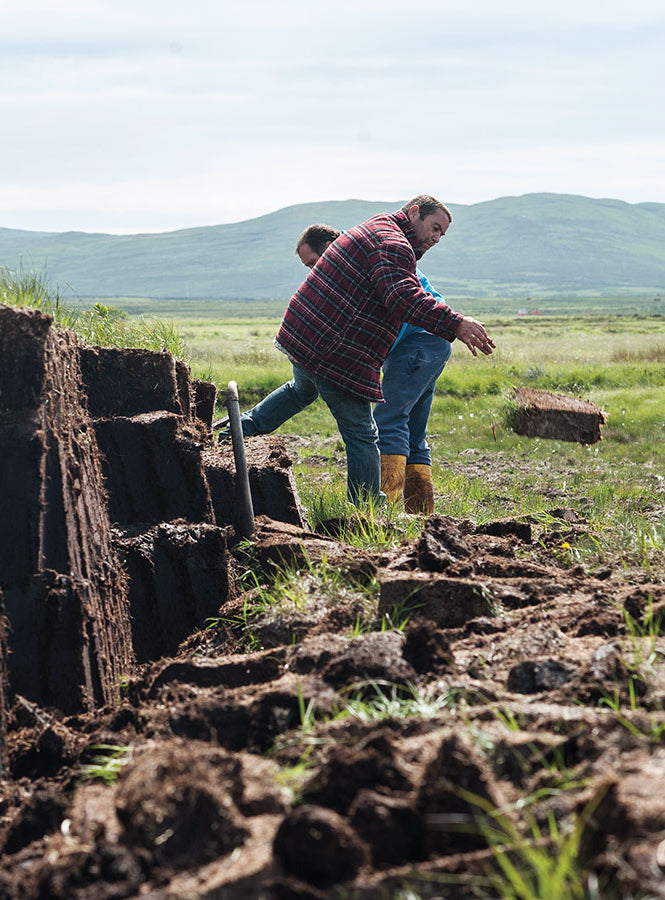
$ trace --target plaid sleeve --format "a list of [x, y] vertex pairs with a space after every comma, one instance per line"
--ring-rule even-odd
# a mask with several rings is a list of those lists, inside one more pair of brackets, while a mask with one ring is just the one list
[[427, 331], [449, 340], [454, 340], [457, 327], [463, 318], [443, 302], [438, 301], [424, 290], [415, 272], [413, 252], [408, 247], [396, 242], [383, 242], [371, 255], [368, 275], [380, 300], [394, 317], [421, 327]]

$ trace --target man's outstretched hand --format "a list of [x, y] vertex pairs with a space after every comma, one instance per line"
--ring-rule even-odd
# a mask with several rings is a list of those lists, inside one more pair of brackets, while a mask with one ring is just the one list
[[477, 351], [479, 350], [486, 355], [490, 355], [496, 345], [487, 334], [484, 324], [470, 317], [464, 316], [456, 331], [456, 337], [466, 345], [474, 356], [477, 356]]

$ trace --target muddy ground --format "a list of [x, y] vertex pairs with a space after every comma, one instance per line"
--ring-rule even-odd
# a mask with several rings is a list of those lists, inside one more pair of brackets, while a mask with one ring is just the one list
[[[638, 638], [665, 610], [665, 586], [610, 567], [595, 578], [561, 561], [561, 544], [585, 528], [571, 510], [560, 510], [560, 529], [543, 537], [527, 522], [498, 522], [479, 531], [468, 523], [432, 516], [420, 538], [386, 554], [367, 554], [266, 518], [260, 520], [252, 561], [262, 581], [276, 559], [308, 557], [345, 569], [348, 584], [379, 580], [375, 621], [356, 633], [362, 593], [288, 616], [244, 616], [257, 592], [227, 601], [220, 628], [194, 633], [175, 655], [145, 665], [124, 684], [118, 705], [69, 717], [19, 700], [13, 708], [6, 744], [12, 777], [3, 783], [0, 896], [72, 898], [395, 897], [408, 888], [421, 897], [500, 896], [490, 883], [497, 868], [495, 844], [536, 843], [553, 859], [558, 852], [556, 837], [581, 826], [579, 860], [605, 897], [665, 896], [665, 685], [661, 641]], [[121, 772], [113, 784], [83, 776], [102, 746], [120, 748]], [[397, 713], [381, 720], [338, 714], [350, 698], [364, 697], [373, 707], [382, 693]], [[382, 617], [396, 611], [409, 620], [403, 630], [381, 630]], [[265, 649], [248, 652], [249, 635]], [[519, 848], [513, 858], [524, 868]]]
[[[482, 526], [435, 515], [426, 521], [421, 536], [382, 553], [359, 552], [328, 533], [308, 532], [295, 497], [283, 507], [285, 522], [261, 514], [251, 547], [234, 537], [233, 502], [223, 447], [212, 445], [171, 390], [172, 411], [148, 416], [141, 403], [114, 420], [104, 408], [94, 420], [113, 515], [107, 529], [117, 572], [112, 585], [130, 584], [125, 600], [132, 618], [118, 646], [135, 659], [99, 693], [44, 691], [9, 657], [9, 681], [3, 685], [4, 776], [0, 782], [0, 897], [9, 900], [144, 898], [155, 900], [326, 898], [439, 898], [506, 897], [507, 869], [531, 878], [530, 858], [552, 865], [573, 847], [584, 897], [665, 898], [665, 642], [660, 636], [665, 609], [665, 572], [630, 571], [615, 559], [592, 573], [571, 563], [567, 548], [587, 532], [581, 511], [553, 505], [553, 523], [501, 520]], [[173, 501], [166, 475], [142, 506], [144, 521], [133, 511], [138, 489], [114, 488], [136, 434], [162, 453], [169, 440], [194, 486], [181, 504], [199, 504], [188, 520], [162, 505], [149, 520], [157, 496]], [[277, 478], [282, 492], [291, 490], [290, 462], [282, 441], [248, 440], [255, 495]], [[276, 611], [265, 603], [265, 590], [284, 565], [298, 566], [307, 596]], [[60, 696], [80, 706], [73, 712], [43, 698]], [[106, 644], [83, 643], [100, 655]], [[203, 627], [213, 608], [214, 628]], [[125, 608], [116, 594], [116, 617]]]

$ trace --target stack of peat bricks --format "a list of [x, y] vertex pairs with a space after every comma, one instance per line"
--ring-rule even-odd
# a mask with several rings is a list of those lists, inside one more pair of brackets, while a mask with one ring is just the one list
[[[56, 327], [51, 318], [37, 311], [0, 306], [0, 717], [0, 752], [5, 711], [15, 698], [73, 713], [113, 703], [123, 680], [140, 664], [170, 653], [234, 594], [227, 547], [235, 540], [236, 482], [231, 443], [213, 444], [211, 426], [215, 397], [214, 385], [192, 382], [188, 367], [165, 352], [84, 347], [73, 332]], [[292, 468], [280, 438], [258, 439], [247, 450], [255, 512], [300, 525], [305, 523], [294, 486]]]

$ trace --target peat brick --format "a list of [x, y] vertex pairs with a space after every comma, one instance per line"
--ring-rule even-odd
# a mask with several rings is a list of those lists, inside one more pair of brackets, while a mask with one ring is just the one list
[[499, 788], [485, 760], [465, 735], [453, 734], [442, 741], [436, 755], [425, 768], [415, 796], [415, 807], [422, 819], [426, 831], [425, 848], [429, 855], [449, 854], [481, 848], [487, 845], [487, 833], [491, 831], [492, 820], [487, 816], [486, 808], [502, 807], [504, 801]]
[[118, 536], [117, 549], [129, 575], [129, 600], [134, 650], [139, 663], [174, 654], [179, 644], [195, 630], [205, 627], [206, 618], [218, 616], [221, 605], [228, 600], [231, 581], [225, 537], [218, 527], [208, 524], [163, 523], [137, 536]]
[[232, 799], [238, 778], [237, 765], [218, 749], [174, 741], [160, 747], [151, 747], [125, 769], [116, 794], [116, 811], [123, 830], [122, 841], [128, 846], [141, 848], [153, 863], [184, 869], [199, 868], [207, 863], [229, 854], [244, 843], [248, 835], [243, 818]]
[[340, 743], [332, 747], [323, 765], [302, 785], [302, 792], [305, 802], [330, 808], [343, 815], [347, 814], [361, 791], [370, 790], [386, 793], [399, 792], [405, 794], [413, 789], [413, 785], [398, 748], [380, 728], [352, 745]]
[[182, 360], [176, 359], [175, 363], [176, 379], [179, 402], [182, 414], [187, 419], [192, 419], [194, 405], [193, 402], [193, 388], [189, 366]]
[[0, 307], [0, 534], [3, 550], [0, 560], [0, 588], [4, 596], [8, 626], [8, 673], [10, 690], [38, 703], [52, 705], [70, 712], [114, 701], [119, 678], [131, 672], [134, 664], [124, 576], [113, 550], [99, 452], [85, 403], [80, 366], [80, 346], [73, 332], [53, 327], [52, 318], [32, 311]]
[[404, 631], [405, 637], [403, 651], [404, 658], [411, 664], [418, 674], [439, 673], [449, 673], [455, 671], [454, 657], [447, 634], [427, 619], [418, 618], [408, 623]]
[[472, 554], [472, 549], [467, 539], [462, 533], [457, 523], [448, 517], [442, 516], [434, 516], [429, 518], [417, 544], [417, 558], [418, 568], [432, 572], [442, 572], [453, 563], [468, 557]]
[[4, 592], [8, 619], [11, 624], [11, 652], [8, 658], [9, 681], [13, 691], [40, 705], [56, 707], [69, 714], [117, 701], [120, 679], [134, 671], [134, 657], [125, 627], [129, 620], [129, 612], [121, 590], [117, 587], [118, 577], [109, 572], [106, 590], [94, 590], [90, 583], [53, 572], [45, 572], [34, 576], [29, 583], [18, 588], [6, 588]]
[[7, 638], [8, 622], [6, 617], [2, 593], [0, 590], [0, 779], [4, 779], [6, 775], [7, 763], [5, 738], [7, 727], [7, 719], [9, 708], [7, 664], [8, 649]]
[[368, 633], [348, 640], [342, 650], [334, 655], [323, 668], [322, 673], [323, 679], [338, 689], [357, 684], [364, 687], [370, 696], [375, 696], [380, 684], [389, 684], [388, 693], [401, 685], [412, 683], [416, 680], [416, 672], [412, 665], [403, 657], [404, 639], [402, 634], [392, 631]]
[[359, 792], [349, 813], [351, 825], [370, 848], [374, 863], [381, 868], [388, 868], [406, 864], [411, 861], [424, 859], [425, 831], [422, 818], [417, 814], [410, 800], [404, 797], [385, 795], [369, 789], [365, 789]]
[[[291, 460], [286, 452], [283, 437], [261, 436], [245, 440], [245, 445], [252, 501], [255, 516], [265, 515], [274, 520], [307, 528], [308, 524], [297, 490]], [[220, 526], [231, 525], [236, 529], [240, 526], [235, 467], [231, 442], [228, 440], [208, 448], [203, 452], [203, 459], [215, 514], [215, 522]]]
[[11, 415], [0, 413], [0, 496], [2, 500], [0, 514], [0, 586], [24, 582], [38, 569], [41, 543], [40, 538], [43, 516], [41, 501], [43, 486], [42, 467], [45, 454], [44, 437], [37, 414], [32, 410]]
[[576, 672], [574, 668], [554, 660], [526, 660], [512, 667], [509, 673], [507, 683], [508, 690], [518, 693], [530, 694], [554, 690], [572, 679]]
[[213, 523], [213, 513], [209, 489], [202, 469], [200, 436], [196, 429], [183, 423], [182, 417], [169, 412], [154, 412], [127, 418], [97, 419], [94, 424], [97, 440], [104, 457], [102, 469], [106, 480], [110, 521], [124, 527], [140, 523], [151, 525], [183, 518], [191, 522]]
[[313, 885], [324, 888], [351, 880], [356, 876], [368, 858], [366, 847], [343, 817], [331, 810], [314, 806], [302, 806], [295, 809], [285, 817], [276, 834], [273, 848], [276, 857], [287, 872]]
[[601, 427], [606, 421], [605, 413], [594, 404], [564, 395], [536, 389], [522, 387], [514, 390], [514, 397], [516, 405], [512, 420], [513, 430], [518, 434], [530, 437], [539, 437], [586, 444], [591, 444], [601, 440]]
[[488, 522], [476, 528], [476, 533], [494, 536], [514, 536], [520, 541], [529, 544], [532, 542], [532, 528], [529, 522], [510, 519], [500, 519]]
[[39, 403], [46, 375], [46, 353], [51, 337], [52, 318], [34, 310], [18, 310], [12, 307], [0, 306], [0, 412], [21, 410], [26, 407], [33, 407]]
[[89, 412], [93, 418], [126, 417], [159, 410], [182, 413], [174, 358], [169, 353], [138, 349], [91, 347], [83, 347], [81, 353], [81, 369], [87, 395]]
[[207, 429], [211, 429], [214, 415], [217, 393], [217, 389], [214, 383], [201, 380], [194, 380], [193, 384], [195, 413], [197, 418], [205, 425]]

